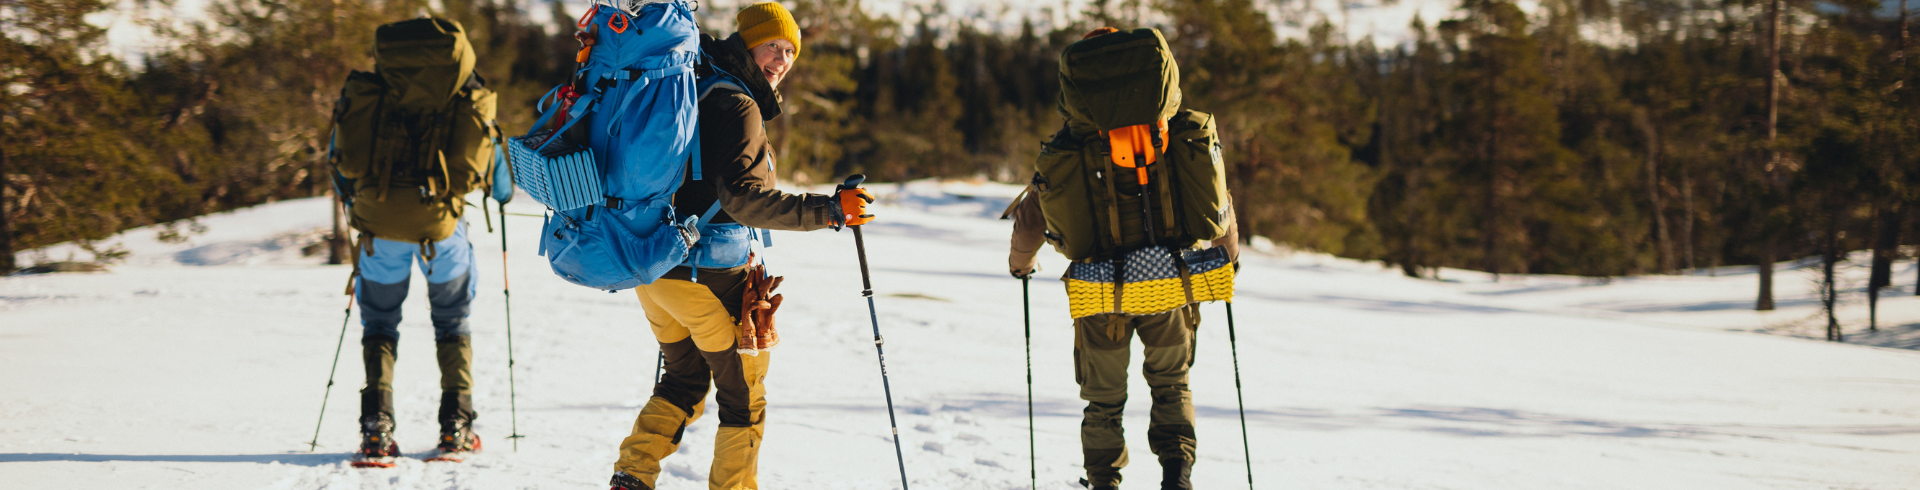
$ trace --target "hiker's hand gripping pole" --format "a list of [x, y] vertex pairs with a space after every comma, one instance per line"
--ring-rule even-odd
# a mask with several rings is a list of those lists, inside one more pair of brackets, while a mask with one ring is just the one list
[[[874, 335], [874, 342], [881, 372], [891, 428], [898, 462], [903, 490], [907, 490], [908, 484], [897, 423], [891, 398], [890, 385], [887, 375], [883, 348], [884, 340], [879, 331], [877, 317], [861, 226], [853, 223], [850, 227], [854, 233], [863, 287], [862, 295], [867, 299]], [[844, 183], [836, 189], [836, 195], [845, 190], [857, 189], [866, 177], [862, 174], [855, 174], [848, 177]]]

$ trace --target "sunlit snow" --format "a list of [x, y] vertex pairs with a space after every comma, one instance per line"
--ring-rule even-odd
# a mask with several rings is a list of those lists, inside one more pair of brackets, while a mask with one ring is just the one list
[[[1265, 248], [1246, 255], [1235, 308], [1254, 477], [1259, 488], [1372, 489], [1551, 489], [1916, 488], [1920, 480], [1920, 352], [1795, 338], [1820, 335], [1810, 270], [1781, 272], [1781, 311], [1751, 312], [1752, 268], [1598, 282], [1568, 277], [1486, 275], [1446, 269], [1441, 281], [1410, 279], [1371, 263]], [[461, 465], [404, 460], [396, 469], [350, 469], [361, 371], [357, 325], [350, 326], [315, 453], [307, 452], [341, 327], [349, 266], [327, 266], [299, 251], [328, 222], [326, 202], [309, 198], [203, 217], [205, 231], [177, 244], [156, 241], [153, 227], [115, 238], [132, 256], [111, 271], [0, 277], [0, 480], [6, 488], [365, 489], [604, 488], [619, 444], [648, 393], [654, 346], [636, 298], [565, 285], [535, 255], [539, 217], [509, 218], [519, 447], [511, 443], [500, 234], [473, 223], [481, 285], [474, 316], [477, 429], [488, 449]], [[990, 184], [877, 184], [879, 220], [865, 230], [909, 479], [915, 489], [1025, 489], [1030, 481], [1019, 282], [1004, 273], [1008, 222], [994, 219], [1017, 188]], [[785, 342], [773, 353], [761, 486], [768, 488], [888, 489], [900, 485], [850, 232], [776, 233], [770, 269], [788, 277], [780, 323]], [[1047, 252], [1032, 290], [1039, 488], [1077, 489], [1079, 416], [1059, 256]], [[1244, 489], [1246, 478], [1223, 306], [1205, 305], [1192, 384], [1199, 421], [1198, 488]], [[397, 373], [398, 441], [409, 456], [427, 455], [434, 442], [437, 381], [421, 286], [406, 307]], [[1880, 312], [1888, 334], [1863, 336], [1865, 305], [1851, 299], [1843, 307], [1849, 334], [1866, 343], [1912, 347], [1920, 309], [1911, 287], [1914, 270], [1904, 262]], [[693, 423], [680, 452], [668, 460], [660, 489], [704, 488], [716, 421]], [[1159, 472], [1144, 442], [1148, 391], [1136, 377], [1126, 421], [1134, 456], [1125, 488], [1155, 487]], [[26, 261], [63, 259], [71, 249], [56, 247], [19, 256]], [[1862, 274], [1851, 266], [1842, 284], [1853, 299]], [[522, 195], [509, 211], [537, 215], [538, 207]]]

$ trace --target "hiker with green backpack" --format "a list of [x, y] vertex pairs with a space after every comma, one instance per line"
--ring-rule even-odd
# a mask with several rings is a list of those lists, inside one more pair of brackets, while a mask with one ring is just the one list
[[1044, 241], [1073, 261], [1064, 276], [1075, 330], [1075, 374], [1086, 406], [1081, 427], [1085, 484], [1093, 489], [1115, 489], [1129, 460], [1121, 426], [1130, 345], [1137, 334], [1145, 348], [1143, 372], [1153, 399], [1147, 439], [1163, 470], [1162, 489], [1189, 489], [1197, 442], [1188, 372], [1193, 362], [1199, 302], [1232, 299], [1238, 239], [1212, 115], [1180, 108], [1179, 72], [1164, 37], [1155, 29], [1119, 30], [1106, 26], [1064, 49], [1060, 59], [1060, 109], [1067, 123], [1038, 154], [1033, 182], [1005, 213], [1015, 220], [1008, 266], [1012, 275], [1025, 281], [1036, 271], [1038, 249]]
[[448, 19], [424, 17], [377, 27], [374, 72], [352, 71], [335, 106], [330, 153], [335, 189], [350, 212], [350, 222], [359, 235], [354, 247], [354, 278], [349, 287], [361, 309], [366, 386], [361, 392], [361, 443], [354, 466], [387, 467], [401, 453], [393, 437], [395, 423], [392, 382], [403, 302], [409, 290], [410, 268], [417, 265], [425, 275], [442, 389], [439, 407], [439, 457], [452, 459], [482, 446], [473, 429], [471, 329], [468, 320], [476, 290], [476, 268], [464, 216], [467, 194], [482, 187], [492, 189], [497, 134], [495, 97], [474, 69], [476, 57], [461, 25]]

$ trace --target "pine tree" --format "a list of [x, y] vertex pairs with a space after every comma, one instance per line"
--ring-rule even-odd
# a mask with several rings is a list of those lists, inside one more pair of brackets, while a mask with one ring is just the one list
[[1459, 117], [1450, 138], [1460, 159], [1453, 170], [1473, 184], [1471, 192], [1479, 205], [1480, 268], [1495, 275], [1508, 271], [1527, 272], [1531, 245], [1527, 227], [1534, 220], [1563, 220], [1564, 216], [1547, 216], [1523, 203], [1555, 193], [1539, 193], [1543, 185], [1562, 184], [1568, 154], [1559, 144], [1560, 130], [1556, 109], [1546, 97], [1550, 85], [1541, 68], [1541, 46], [1528, 32], [1529, 20], [1514, 4], [1500, 0], [1467, 0], [1462, 3], [1463, 18], [1442, 22], [1441, 29], [1448, 37], [1459, 59], [1452, 88], [1459, 96]]
[[32, 248], [65, 241], [81, 241], [83, 245], [129, 227], [153, 223], [157, 217], [152, 204], [178, 189], [179, 181], [152, 167], [157, 152], [136, 137], [152, 130], [148, 119], [135, 117], [141, 107], [124, 77], [130, 69], [103, 51], [105, 30], [86, 22], [86, 16], [110, 8], [100, 0], [78, 0], [66, 2], [29, 2], [9, 7], [7, 16], [0, 17], [0, 67], [0, 76], [0, 144], [6, 154], [4, 173], [0, 173], [7, 239], [0, 241], [0, 250], [7, 258], [0, 269], [10, 269], [15, 248]]

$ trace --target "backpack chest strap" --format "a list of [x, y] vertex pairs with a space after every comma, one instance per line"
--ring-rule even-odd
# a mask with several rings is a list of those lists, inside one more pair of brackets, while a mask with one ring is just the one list
[[619, 81], [644, 80], [658, 79], [676, 75], [693, 73], [693, 67], [689, 64], [684, 64], [656, 69], [627, 69], [617, 70], [609, 74], [607, 78]]

